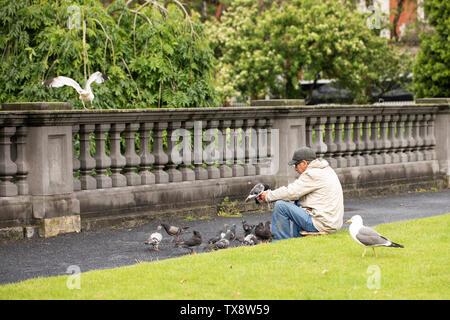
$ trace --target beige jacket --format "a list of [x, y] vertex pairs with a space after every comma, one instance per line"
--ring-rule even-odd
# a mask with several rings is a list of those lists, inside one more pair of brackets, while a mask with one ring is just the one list
[[318, 231], [332, 233], [338, 231], [342, 227], [344, 211], [343, 196], [342, 188], [339, 179], [335, 172], [324, 159], [316, 159], [310, 163], [308, 167], [299, 178], [290, 184], [268, 192], [266, 196], [266, 201], [287, 200], [300, 200], [301, 207], [312, 217], [313, 224]]

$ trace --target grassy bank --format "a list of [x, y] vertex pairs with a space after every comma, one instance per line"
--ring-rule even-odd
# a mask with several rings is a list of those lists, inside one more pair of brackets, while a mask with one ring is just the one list
[[375, 227], [381, 234], [405, 246], [405, 249], [389, 248], [377, 248], [378, 258], [369, 250], [364, 258], [360, 257], [364, 248], [353, 241], [347, 230], [332, 235], [288, 240], [251, 247], [242, 247], [149, 263], [140, 263], [133, 266], [87, 272], [80, 275], [80, 289], [69, 290], [67, 286], [68, 276], [33, 279], [18, 283], [0, 286], [0, 299], [227, 299], [450, 299], [450, 262], [449, 258], [450, 240], [450, 214], [434, 217], [382, 225]]

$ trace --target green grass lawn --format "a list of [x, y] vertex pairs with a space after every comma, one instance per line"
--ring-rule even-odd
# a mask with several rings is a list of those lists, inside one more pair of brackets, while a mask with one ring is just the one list
[[376, 230], [393, 241], [404, 245], [405, 249], [389, 248], [377, 248], [378, 258], [374, 256], [372, 250], [368, 250], [365, 258], [361, 257], [364, 248], [352, 240], [347, 230], [331, 235], [288, 240], [251, 247], [242, 247], [149, 263], [140, 263], [133, 266], [87, 272], [80, 275], [80, 289], [69, 290], [66, 284], [68, 276], [33, 279], [18, 283], [0, 286], [0, 299], [219, 299], [223, 300], [236, 299], [444, 299], [450, 299], [450, 262], [449, 258], [450, 214], [377, 226]]

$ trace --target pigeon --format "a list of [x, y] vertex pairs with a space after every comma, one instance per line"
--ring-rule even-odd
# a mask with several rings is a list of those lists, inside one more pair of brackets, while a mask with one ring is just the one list
[[228, 224], [224, 224], [224, 227], [219, 231], [218, 235], [208, 240], [208, 244], [212, 244], [220, 240], [221, 239], [223, 239], [229, 227], [229, 225]]
[[245, 221], [247, 220], [242, 220], [242, 227], [244, 232], [244, 236], [246, 236], [250, 234], [254, 233], [255, 225], [250, 225]]
[[98, 71], [91, 75], [87, 81], [84, 89], [82, 89], [80, 85], [74, 80], [71, 78], [60, 76], [55, 77], [42, 82], [42, 85], [49, 87], [55, 87], [70, 86], [74, 88], [78, 92], [80, 96], [79, 97], [82, 102], [84, 110], [87, 110], [84, 103], [89, 101], [92, 105], [93, 98], [94, 100], [94, 95], [91, 88], [91, 84], [94, 82], [99, 84], [109, 80], [108, 76]]
[[161, 224], [157, 227], [157, 231], [151, 234], [147, 241], [145, 241], [145, 244], [150, 245], [151, 245], [154, 251], [159, 251], [159, 250], [158, 246], [162, 239], [162, 235], [160, 231], [162, 228]]
[[346, 223], [351, 223], [349, 228], [350, 234], [355, 241], [365, 247], [362, 256], [364, 257], [366, 253], [366, 247], [372, 247], [375, 255], [377, 257], [375, 250], [375, 246], [382, 246], [398, 248], [405, 248], [401, 244], [395, 243], [379, 234], [378, 232], [370, 228], [363, 225], [363, 221], [361, 216], [355, 214], [351, 219], [346, 221]]
[[206, 246], [204, 250], [207, 251], [217, 250], [224, 249], [228, 248], [230, 244], [229, 240], [228, 240], [224, 238], [216, 242], [207, 246]]
[[246, 203], [248, 200], [255, 199], [255, 201], [258, 205], [260, 203], [259, 200], [259, 196], [265, 191], [270, 189], [270, 186], [266, 184], [258, 183], [252, 188], [249, 195], [245, 200]]
[[255, 234], [257, 238], [263, 242], [270, 241], [275, 235], [269, 230], [271, 229], [266, 227], [261, 221], [255, 228]]
[[[163, 226], [168, 235], [169, 235], [176, 238], [174, 239], [177, 241], [179, 241], [179, 235], [187, 231], [188, 228], [189, 230], [189, 227], [181, 227], [171, 226], [165, 223], [160, 224]], [[173, 237], [170, 242], [172, 243], [173, 241]]]
[[262, 242], [253, 234], [251, 233], [244, 237], [243, 244], [249, 246], [254, 245], [256, 245]]
[[194, 248], [195, 246], [199, 246], [202, 242], [202, 238], [199, 232], [197, 231], [193, 231], [193, 236], [189, 239], [185, 241], [177, 242], [175, 245], [175, 247], [182, 247], [191, 250], [191, 254], [195, 254]]
[[230, 241], [236, 239], [236, 225], [234, 224], [229, 228], [228, 228], [223, 237], [223, 238], [228, 240]]

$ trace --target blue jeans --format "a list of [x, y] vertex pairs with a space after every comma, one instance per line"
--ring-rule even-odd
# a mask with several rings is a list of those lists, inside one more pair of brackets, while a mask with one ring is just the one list
[[311, 216], [304, 210], [300, 207], [299, 201], [296, 201], [295, 204], [282, 200], [278, 200], [275, 204], [272, 217], [272, 233], [276, 235], [274, 241], [279, 240], [286, 239], [291, 237], [290, 230], [290, 221], [294, 222], [293, 223], [293, 237], [302, 237], [299, 233], [300, 231], [315, 232], [319, 232], [313, 225]]

